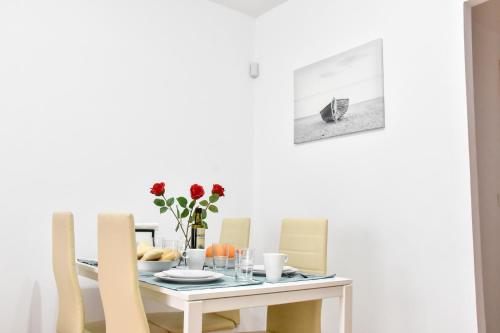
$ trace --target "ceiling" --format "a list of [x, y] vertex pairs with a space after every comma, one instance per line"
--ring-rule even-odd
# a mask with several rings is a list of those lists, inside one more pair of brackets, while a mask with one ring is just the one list
[[275, 7], [287, 1], [288, 0], [208, 0], [221, 5], [238, 11], [253, 17], [257, 17], [261, 15]]

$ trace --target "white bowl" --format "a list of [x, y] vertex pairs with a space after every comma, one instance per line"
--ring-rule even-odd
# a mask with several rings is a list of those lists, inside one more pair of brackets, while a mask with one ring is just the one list
[[160, 272], [168, 270], [171, 268], [176, 266], [178, 262], [178, 260], [170, 261], [146, 261], [138, 260], [137, 263], [138, 267], [138, 271], [143, 272]]

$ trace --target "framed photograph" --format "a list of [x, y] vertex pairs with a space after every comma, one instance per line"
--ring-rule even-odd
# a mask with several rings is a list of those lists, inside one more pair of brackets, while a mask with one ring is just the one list
[[156, 234], [159, 228], [159, 224], [155, 223], [136, 223], [135, 226], [136, 243], [143, 243], [152, 246], [156, 246], [155, 242]]
[[294, 142], [297, 144], [342, 135], [385, 127], [384, 84], [383, 61], [383, 41], [379, 39], [299, 69], [294, 72]]

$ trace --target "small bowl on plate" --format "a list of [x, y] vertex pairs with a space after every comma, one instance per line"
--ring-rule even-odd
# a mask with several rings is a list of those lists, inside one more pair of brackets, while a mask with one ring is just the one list
[[168, 270], [176, 266], [178, 262], [178, 260], [170, 261], [148, 261], [138, 260], [137, 263], [138, 271], [141, 272], [160, 272]]

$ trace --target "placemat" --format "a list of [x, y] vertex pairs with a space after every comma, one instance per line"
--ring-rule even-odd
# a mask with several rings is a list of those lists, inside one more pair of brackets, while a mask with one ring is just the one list
[[226, 288], [231, 287], [245, 286], [254, 285], [258, 285], [264, 282], [256, 280], [248, 281], [237, 281], [234, 277], [226, 276], [219, 280], [207, 283], [188, 283], [182, 283], [168, 282], [155, 277], [150, 273], [139, 273], [139, 281], [157, 286], [179, 291], [199, 290], [206, 289]]
[[[284, 275], [281, 278], [277, 283], [295, 282], [312, 280], [316, 280], [329, 278], [333, 278], [337, 275], [336, 274], [324, 275], [320, 275], [308, 274], [299, 272], [294, 274]], [[254, 275], [253, 278], [255, 280], [268, 283], [272, 283], [268, 282], [265, 275]]]

